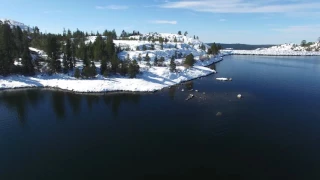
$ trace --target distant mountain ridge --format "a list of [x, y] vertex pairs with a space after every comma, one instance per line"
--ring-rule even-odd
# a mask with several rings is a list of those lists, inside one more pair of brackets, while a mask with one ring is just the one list
[[[235, 50], [254, 50], [260, 48], [269, 48], [273, 46], [277, 46], [275, 45], [257, 45], [241, 44], [237, 43], [233, 44], [217, 43], [215, 44], [220, 44], [224, 49], [229, 48], [231, 48]], [[211, 46], [211, 44], [214, 44], [212, 43], [206, 43]]]
[[19, 26], [20, 27], [22, 31], [28, 31], [28, 29], [31, 31], [34, 29], [28, 26], [23, 23], [13, 20], [4, 18], [0, 18], [0, 22], [1, 20], [4, 24], [5, 21], [9, 23], [8, 24], [12, 27], [11, 28], [15, 26]]

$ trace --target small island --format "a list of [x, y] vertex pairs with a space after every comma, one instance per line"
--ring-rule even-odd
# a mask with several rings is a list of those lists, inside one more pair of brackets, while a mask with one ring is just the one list
[[48, 34], [40, 32], [38, 27], [31, 28], [15, 21], [9, 20], [2, 20], [0, 23], [0, 41], [2, 45], [0, 51], [0, 89], [5, 90], [23, 88], [50, 88], [75, 92], [80, 93], [96, 93], [118, 91], [143, 92], [153, 92], [180, 83], [215, 73], [215, 70], [206, 67], [223, 59], [219, 52], [222, 47], [214, 45], [209, 46], [198, 39], [200, 37], [188, 37], [188, 32], [182, 33], [180, 30], [177, 34], [165, 33], [151, 33], [143, 34], [138, 31], [134, 31], [131, 33], [123, 31], [119, 37], [114, 30], [110, 31], [106, 30], [101, 34], [99, 32], [90, 34], [79, 30], [72, 32], [69, 30], [64, 30], [62, 34]]

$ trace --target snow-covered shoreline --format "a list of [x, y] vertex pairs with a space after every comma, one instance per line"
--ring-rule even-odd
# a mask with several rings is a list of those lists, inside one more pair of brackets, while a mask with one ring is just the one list
[[276, 51], [258, 50], [221, 50], [222, 54], [227, 55], [251, 55], [268, 56], [320, 56], [320, 52], [299, 51]]
[[196, 62], [195, 66], [189, 69], [185, 69], [181, 66], [176, 67], [179, 72], [171, 73], [167, 67], [152, 67], [150, 68], [144, 67], [141, 74], [134, 79], [130, 79], [125, 77], [116, 77], [106, 78], [99, 75], [94, 79], [89, 79], [81, 80], [62, 74], [55, 74], [51, 76], [45, 76], [39, 75], [31, 77], [16, 75], [0, 78], [0, 90], [24, 89], [37, 88], [46, 88], [78, 93], [95, 93], [118, 92], [152, 92], [184, 82], [189, 81], [215, 73], [216, 71], [206, 67], [217, 62], [221, 61], [221, 56], [216, 58], [212, 58], [203, 62], [199, 61]]
[[284, 44], [267, 48], [261, 48], [254, 50], [221, 50], [221, 53], [225, 55], [251, 55], [272, 56], [320, 56], [320, 50], [319, 52], [320, 47], [320, 43], [316, 42], [311, 45], [307, 46], [303, 46], [295, 44]]

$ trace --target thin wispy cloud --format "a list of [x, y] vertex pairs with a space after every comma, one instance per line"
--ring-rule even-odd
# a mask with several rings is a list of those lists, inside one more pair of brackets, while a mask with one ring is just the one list
[[226, 19], [219, 19], [220, 22], [222, 22], [226, 21]]
[[315, 32], [320, 32], [320, 24], [316, 24], [314, 25], [302, 25], [294, 26], [290, 26], [283, 28], [274, 28], [270, 30], [281, 32], [290, 33], [304, 32], [307, 33], [313, 32], [317, 33]]
[[129, 8], [128, 6], [114, 5], [110, 5], [106, 6], [96, 6], [96, 9], [105, 10], [103, 9], [116, 10], [125, 10]]
[[177, 24], [177, 21], [173, 21], [163, 20], [152, 20], [154, 21], [149, 21], [149, 23], [156, 24], [170, 24], [174, 25]]
[[297, 12], [301, 12], [320, 11], [320, 2], [307, 2], [303, 0], [290, 0], [285, 3], [282, 1], [269, 0], [259, 1], [237, 0], [201, 0], [197, 1], [193, 0], [192, 1], [184, 0], [179, 1], [162, 3], [159, 7], [163, 8], [180, 9], [186, 9], [200, 12], [223, 13], [280, 13]]

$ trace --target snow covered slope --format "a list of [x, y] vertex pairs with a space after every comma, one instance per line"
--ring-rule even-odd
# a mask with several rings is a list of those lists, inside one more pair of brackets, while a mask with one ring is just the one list
[[8, 19], [2, 18], [0, 18], [0, 22], [1, 20], [4, 24], [4, 22], [8, 22], [8, 23], [11, 27], [12, 28], [14, 26], [18, 26], [20, 27], [22, 31], [28, 31], [28, 28], [31, 32], [33, 30], [32, 28], [24, 24], [23, 23]]
[[245, 55], [263, 55], [282, 56], [320, 56], [320, 43], [316, 42], [309, 46], [302, 46], [295, 44], [285, 44], [268, 48], [261, 48], [254, 50], [222, 50], [221, 52], [224, 54]]
[[[143, 39], [149, 39], [149, 37], [156, 39], [162, 38], [168, 40], [168, 42], [163, 44], [163, 49], [159, 41], [150, 42], [145, 40], [134, 40], [136, 41], [128, 40], [115, 40], [114, 42], [116, 46], [120, 47], [125, 50], [119, 54], [119, 59], [125, 59], [128, 54], [131, 59], [137, 59], [140, 53], [142, 58], [146, 56], [147, 52], [152, 62], [156, 56], [158, 58], [163, 57], [166, 59], [170, 59], [173, 56], [177, 54], [182, 58], [191, 53], [195, 56], [202, 56], [206, 55], [206, 52], [209, 46], [199, 40], [187, 37], [182, 35], [166, 33], [150, 33], [140, 36], [134, 36], [130, 38]], [[143, 51], [143, 45], [148, 49], [145, 51]], [[202, 46], [206, 47], [203, 49], [200, 47]], [[173, 42], [176, 38], [177, 42]]]
[[[178, 72], [170, 72], [168, 67], [153, 67], [149, 68], [145, 66], [141, 65], [141, 73], [135, 79], [131, 79], [124, 77], [117, 76], [108, 78], [98, 75], [95, 79], [85, 80], [80, 80], [70, 76], [67, 74], [57, 74], [50, 76], [40, 74], [34, 77], [27, 77], [18, 75], [6, 77], [0, 77], [0, 89], [29, 88], [39, 87], [40, 88], [44, 87], [53, 88], [83, 93], [121, 91], [126, 91], [151, 92], [183, 82], [214, 73], [216, 72], [209, 68], [203, 67], [203, 65], [208, 65], [220, 60], [220, 58], [213, 58], [204, 62], [198, 61], [194, 67], [187, 69], [181, 66], [177, 67]], [[81, 67], [81, 64], [76, 65]]]

